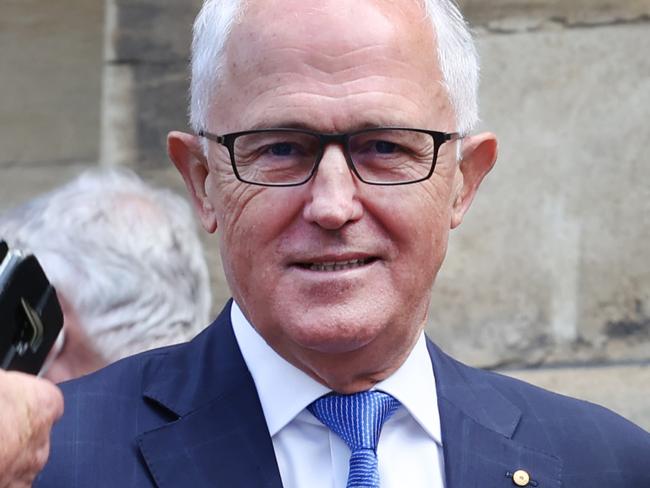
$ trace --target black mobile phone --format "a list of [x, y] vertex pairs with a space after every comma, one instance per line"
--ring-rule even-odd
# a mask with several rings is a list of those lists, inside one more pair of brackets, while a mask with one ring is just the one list
[[49, 282], [43, 270], [35, 256], [11, 249], [4, 242], [0, 242], [0, 368], [35, 374], [39, 372], [63, 325], [63, 314], [53, 286]]
[[8, 252], [8, 248], [7, 244], [3, 241], [0, 241], [0, 265], [4, 260], [4, 259]]

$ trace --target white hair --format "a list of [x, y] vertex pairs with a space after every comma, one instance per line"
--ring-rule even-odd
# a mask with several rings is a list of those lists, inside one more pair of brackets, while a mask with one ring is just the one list
[[0, 216], [0, 236], [12, 246], [34, 254], [57, 291], [70, 305], [97, 351], [110, 361], [154, 347], [188, 340], [207, 324], [211, 303], [208, 270], [189, 203], [171, 191], [151, 188], [131, 172], [112, 170], [96, 170], [86, 172], [72, 182]]
[[[437, 37], [437, 55], [443, 78], [443, 82], [456, 116], [456, 130], [464, 135], [470, 132], [478, 122], [478, 101], [479, 66], [477, 52], [468, 26], [457, 6], [452, 0], [418, 0], [423, 4]], [[206, 128], [211, 107], [210, 102], [214, 90], [218, 85], [224, 69], [226, 44], [234, 24], [243, 14], [249, 0], [206, 0], [195, 21], [192, 48], [190, 103], [190, 121], [192, 128], [196, 131]]]

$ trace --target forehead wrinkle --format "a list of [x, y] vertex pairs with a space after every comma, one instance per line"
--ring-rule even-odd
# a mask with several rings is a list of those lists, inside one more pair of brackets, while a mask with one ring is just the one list
[[[348, 88], [345, 93], [344, 106], [335, 109], [337, 121], [353, 119], [357, 119], [371, 125], [416, 127], [443, 130], [450, 130], [447, 119], [448, 105], [443, 93], [432, 94], [428, 97], [429, 109], [424, 111], [425, 119], [414, 121], [413, 114], [422, 112], [422, 105], [399, 92], [387, 92], [380, 90], [369, 90], [362, 85], [355, 91]], [[341, 102], [341, 87], [335, 85], [332, 93], [323, 92], [322, 88], [315, 92], [299, 91], [286, 86], [275, 86], [257, 94], [252, 101], [258, 109], [250, 121], [247, 112], [239, 114], [245, 129], [251, 128], [280, 127], [279, 122], [309, 120], [313, 126], [313, 119], [324, 119], [333, 105]], [[363, 105], [363, 110], [355, 110], [355, 104]], [[338, 123], [334, 125], [342, 125], [348, 130], [347, 124]], [[422, 88], [417, 85], [412, 87], [414, 90]], [[259, 118], [259, 113], [265, 114]]]
[[[302, 110], [302, 106], [289, 104], [287, 110], [266, 112], [262, 118], [254, 118], [250, 120], [242, 119], [242, 126], [236, 126], [236, 130], [272, 128], [276, 127], [299, 128], [329, 133], [351, 132], [372, 127], [416, 127], [429, 124], [415, 120], [408, 111], [399, 112], [393, 110], [388, 113], [385, 109], [379, 106], [361, 111], [352, 111], [332, 117], [321, 116], [321, 111], [315, 110], [306, 112]], [[325, 108], [322, 113], [327, 113]]]
[[[255, 90], [255, 99], [259, 99], [263, 100], [267, 96], [310, 96], [333, 99], [337, 99], [344, 96], [385, 94], [391, 96], [399, 96], [394, 92], [386, 92], [380, 89], [370, 89], [365, 86], [369, 80], [376, 81], [378, 85], [387, 78], [381, 75], [374, 75], [345, 81], [327, 80], [309, 80], [299, 89], [295, 86], [291, 84], [279, 82], [266, 87], [263, 78], [258, 79], [248, 87]], [[405, 86], [411, 90], [422, 90], [422, 84], [406, 77], [400, 80]], [[286, 75], [291, 77], [295, 82], [296, 76], [292, 73], [287, 72]], [[432, 99], [439, 95], [443, 95], [443, 93], [436, 94], [430, 93]], [[258, 84], [263, 86], [257, 88]]]
[[373, 44], [348, 50], [344, 53], [330, 54], [323, 50], [311, 51], [303, 47], [281, 46], [274, 49], [277, 52], [282, 54], [286, 53], [291, 54], [303, 54], [309, 57], [321, 57], [325, 58], [329, 61], [343, 60], [348, 57], [364, 54], [368, 51], [374, 50], [376, 48], [381, 50], [385, 50], [386, 46], [378, 44]]
[[[343, 100], [340, 94], [329, 94], [322, 91], [314, 92], [297, 91], [285, 86], [273, 86], [252, 96], [250, 106], [257, 108], [251, 113], [246, 109], [230, 121], [237, 125], [223, 124], [227, 121], [222, 118], [218, 131], [225, 132], [263, 128], [300, 126], [330, 132], [343, 132], [370, 126], [397, 126], [423, 128], [448, 131], [452, 129], [449, 123], [451, 118], [447, 116], [448, 104], [443, 96], [429, 96], [429, 109], [423, 111], [420, 103], [400, 93], [366, 89], [362, 87], [353, 93], [348, 90]], [[414, 119], [413, 115], [418, 113], [423, 115], [422, 120]], [[329, 124], [324, 122], [330, 119], [332, 111], [336, 114]], [[337, 103], [344, 103], [343, 107], [336, 108]], [[360, 105], [362, 109], [356, 110], [355, 105]]]
[[[404, 81], [416, 82], [410, 79], [414, 69], [413, 60], [402, 60], [399, 55], [394, 56], [380, 46], [369, 46], [343, 56], [333, 56], [323, 53], [309, 52], [299, 48], [282, 48], [260, 58], [256, 56], [243, 63], [233, 63], [227, 73], [229, 80], [239, 80], [251, 78], [255, 83], [267, 76], [277, 77], [274, 81], [279, 82], [283, 76], [290, 77], [291, 81], [295, 81], [296, 77], [308, 78], [312, 77], [316, 80], [326, 83], [340, 85], [349, 81], [359, 73], [359, 77], [370, 78], [365, 74], [368, 67], [383, 66], [386, 71], [392, 71], [402, 72]], [[378, 51], [379, 56], [367, 56], [363, 54]], [[283, 67], [282, 63], [291, 65], [287, 68]], [[433, 78], [438, 73], [430, 73]], [[419, 80], [418, 84], [429, 80]], [[302, 60], [296, 64], [296, 59]]]
[[[381, 90], [369, 90], [362, 86], [355, 92], [349, 90], [342, 96], [339, 89], [339, 93], [326, 93], [321, 89], [312, 92], [303, 90], [297, 91], [291, 87], [277, 85], [267, 87], [251, 97], [248, 107], [252, 106], [256, 108], [251, 113], [247, 108], [238, 112], [228, 125], [222, 117], [217, 131], [226, 132], [263, 128], [301, 126], [326, 131], [350, 131], [353, 127], [373, 126], [399, 126], [425, 128], [440, 130], [451, 130], [447, 119], [448, 105], [444, 96], [427, 96], [428, 108], [422, 112], [421, 103], [406, 96], [401, 92], [385, 92]], [[330, 122], [324, 123], [332, 113], [336, 114]], [[422, 114], [415, 119], [412, 114]], [[345, 104], [337, 107], [338, 102]], [[356, 105], [361, 107], [358, 111]]]

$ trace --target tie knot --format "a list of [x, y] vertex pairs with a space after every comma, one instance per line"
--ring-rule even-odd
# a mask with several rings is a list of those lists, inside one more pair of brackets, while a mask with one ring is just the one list
[[349, 395], [330, 394], [320, 398], [308, 406], [309, 411], [343, 440], [353, 452], [360, 449], [369, 449], [376, 450], [379, 437], [383, 424], [396, 410], [400, 405], [399, 401], [388, 394], [377, 391], [366, 391]]

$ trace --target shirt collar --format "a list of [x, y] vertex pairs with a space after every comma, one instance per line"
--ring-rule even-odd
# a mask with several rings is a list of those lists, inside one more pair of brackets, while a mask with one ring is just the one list
[[[231, 320], [235, 336], [244, 359], [254, 381], [270, 434], [273, 437], [296, 417], [311, 403], [332, 390], [321, 384], [277, 354], [264, 340], [251, 325], [234, 300], [231, 309]], [[397, 399], [420, 425], [437, 443], [441, 446], [441, 431], [434, 374], [430, 357], [427, 351], [424, 333], [422, 333], [413, 349], [403, 364], [391, 376], [379, 383], [374, 388], [390, 394]]]

